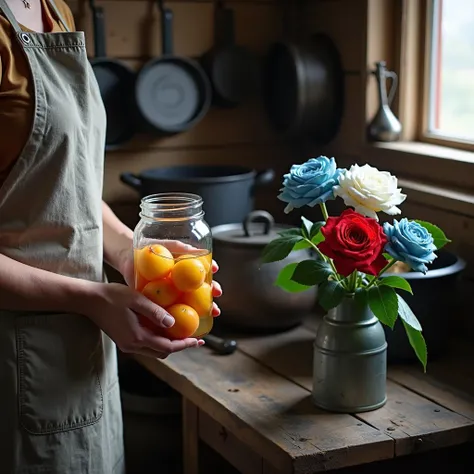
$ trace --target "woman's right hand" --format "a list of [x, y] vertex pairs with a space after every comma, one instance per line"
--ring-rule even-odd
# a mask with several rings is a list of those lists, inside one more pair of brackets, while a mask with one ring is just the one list
[[125, 285], [116, 283], [92, 283], [92, 301], [88, 298], [84, 301], [85, 307], [81, 312], [87, 316], [111, 338], [122, 352], [127, 353], [141, 354], [149, 357], [165, 359], [169, 354], [202, 345], [204, 341], [193, 338], [189, 338], [181, 340], [171, 340], [155, 334], [139, 324], [138, 315], [148, 318], [159, 327], [165, 328], [174, 325], [174, 319], [162, 308], [152, 302], [139, 292]]

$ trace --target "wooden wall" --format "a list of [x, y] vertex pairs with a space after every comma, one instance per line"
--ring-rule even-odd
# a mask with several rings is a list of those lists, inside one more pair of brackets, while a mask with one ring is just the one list
[[[109, 202], [120, 217], [131, 224], [138, 215], [138, 197], [135, 191], [120, 182], [119, 176], [122, 171], [138, 172], [146, 168], [182, 164], [240, 164], [260, 170], [270, 167], [275, 169], [277, 176], [272, 186], [257, 195], [257, 206], [266, 208], [281, 216], [283, 207], [275, 197], [283, 175], [292, 159], [292, 149], [275, 134], [270, 126], [259, 98], [232, 109], [212, 108], [208, 115], [194, 128], [187, 132], [160, 139], [145, 135], [137, 136], [121, 150], [107, 153], [106, 160], [104, 199]], [[160, 15], [155, 0], [98, 0], [97, 4], [103, 6], [105, 12], [107, 53], [111, 57], [121, 59], [138, 68], [148, 60], [161, 54]], [[225, 2], [235, 11], [236, 42], [245, 46], [262, 58], [272, 41], [279, 39], [284, 33], [284, 18], [288, 19], [288, 3], [275, 0], [242, 0]], [[174, 13], [174, 53], [198, 59], [212, 47], [214, 2], [203, 0], [188, 1], [172, 0], [165, 3]], [[87, 0], [67, 0], [74, 14], [78, 29], [85, 31], [89, 56], [93, 57], [93, 42], [92, 19]]]

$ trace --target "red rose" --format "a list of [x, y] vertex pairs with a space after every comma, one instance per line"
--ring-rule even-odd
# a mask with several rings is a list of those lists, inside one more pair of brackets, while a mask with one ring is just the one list
[[347, 209], [338, 217], [329, 217], [326, 224], [320, 229], [326, 240], [317, 245], [322, 253], [333, 259], [337, 272], [344, 276], [348, 276], [355, 270], [376, 276], [388, 262], [383, 256], [383, 250], [387, 240], [382, 228], [375, 219], [364, 217], [351, 209]]

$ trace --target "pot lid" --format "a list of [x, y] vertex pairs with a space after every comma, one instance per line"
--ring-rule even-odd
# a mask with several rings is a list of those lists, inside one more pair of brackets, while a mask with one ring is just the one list
[[269, 212], [261, 210], [257, 210], [249, 213], [246, 218], [242, 223], [223, 224], [212, 228], [212, 234], [214, 242], [234, 246], [241, 246], [264, 247], [271, 241], [279, 237], [278, 232], [291, 228], [290, 226], [275, 224], [273, 216]]

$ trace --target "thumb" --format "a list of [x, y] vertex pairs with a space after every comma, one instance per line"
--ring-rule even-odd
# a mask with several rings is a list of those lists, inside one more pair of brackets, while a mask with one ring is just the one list
[[157, 305], [150, 300], [139, 292], [137, 292], [136, 297], [132, 304], [131, 309], [135, 312], [147, 318], [155, 324], [162, 327], [167, 328], [172, 327], [175, 322], [174, 318], [164, 309], [161, 306]]

